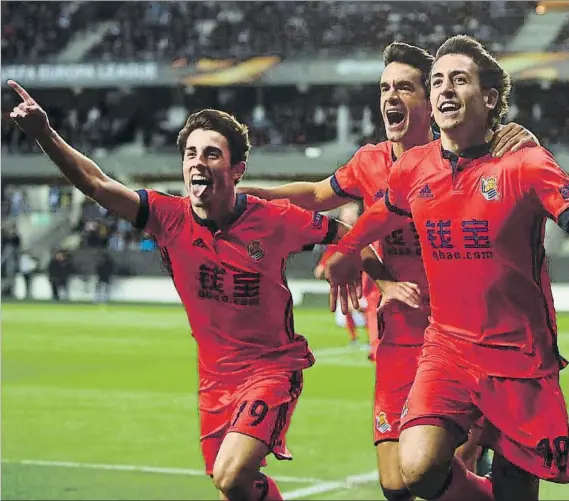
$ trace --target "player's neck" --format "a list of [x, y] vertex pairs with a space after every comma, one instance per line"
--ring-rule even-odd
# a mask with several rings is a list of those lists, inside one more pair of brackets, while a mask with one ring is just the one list
[[396, 158], [398, 158], [406, 151], [414, 147], [419, 146], [425, 145], [433, 140], [433, 134], [430, 126], [423, 134], [406, 137], [401, 141], [393, 143], [393, 152]]
[[443, 149], [459, 155], [469, 148], [483, 144], [491, 140], [492, 136], [492, 131], [485, 128], [484, 129], [470, 130], [465, 127], [457, 127], [456, 129], [445, 131], [441, 131], [441, 144]]
[[224, 228], [233, 218], [235, 210], [236, 200], [236, 194], [235, 189], [230, 196], [224, 198], [224, 202], [214, 202], [210, 205], [201, 207], [193, 207], [192, 209], [199, 218], [208, 220], [214, 222], [218, 228]]

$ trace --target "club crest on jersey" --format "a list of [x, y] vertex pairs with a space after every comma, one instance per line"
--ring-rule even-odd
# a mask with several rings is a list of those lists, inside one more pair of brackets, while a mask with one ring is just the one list
[[374, 196], [374, 200], [377, 201], [384, 198], [385, 196], [385, 191], [382, 189], [380, 189], [380, 190], [376, 192]]
[[485, 198], [490, 201], [499, 199], [500, 195], [498, 188], [498, 183], [496, 177], [491, 176], [487, 178], [483, 177], [481, 180], [481, 192], [484, 197]]
[[392, 428], [387, 419], [385, 412], [381, 412], [376, 415], [376, 427], [379, 432], [384, 433], [388, 432], [392, 430]]
[[567, 184], [559, 188], [559, 191], [561, 195], [564, 200], [569, 200], [569, 184]]
[[248, 243], [247, 247], [247, 251], [250, 257], [255, 261], [259, 261], [264, 257], [265, 253], [264, 249], [261, 243], [257, 240], [253, 240]]

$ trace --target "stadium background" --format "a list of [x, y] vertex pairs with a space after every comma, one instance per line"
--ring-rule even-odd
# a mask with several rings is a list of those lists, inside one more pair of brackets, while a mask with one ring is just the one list
[[[363, 143], [381, 141], [383, 133], [378, 111], [378, 79], [382, 69], [381, 52], [394, 39], [434, 49], [449, 35], [468, 32], [486, 44], [513, 75], [514, 87], [509, 118], [530, 128], [569, 170], [569, 2], [72, 2], [2, 2], [2, 338], [2, 498], [14, 499], [216, 499], [210, 480], [202, 476], [197, 436], [195, 348], [172, 285], [162, 269], [152, 241], [70, 189], [49, 161], [6, 118], [17, 99], [4, 82], [14, 77], [44, 106], [54, 127], [77, 148], [93, 157], [106, 172], [133, 188], [146, 186], [177, 194], [183, 192], [175, 138], [189, 112], [206, 106], [227, 110], [249, 125], [254, 146], [244, 184], [271, 185], [296, 180], [319, 180], [331, 174]], [[280, 480], [287, 499], [382, 499], [376, 483], [374, 451], [371, 445], [373, 368], [366, 358], [364, 331], [361, 348], [348, 345], [348, 338], [325, 307], [325, 283], [313, 280], [311, 253], [292, 256], [287, 272], [295, 298], [297, 330], [307, 335], [316, 352], [318, 364], [306, 373], [306, 388], [289, 434], [295, 461], [283, 465], [271, 460], [269, 470]], [[558, 309], [569, 312], [569, 240], [553, 225], [548, 225], [546, 245]], [[98, 264], [109, 255], [113, 263], [110, 304], [96, 287]], [[59, 304], [53, 303], [47, 275], [49, 268], [68, 278], [68, 293]], [[559, 313], [560, 351], [569, 354], [569, 315]], [[543, 483], [541, 499], [569, 499], [566, 488]], [[24, 276], [31, 276], [31, 290], [26, 291]], [[56, 267], [50, 268], [54, 255], [61, 250]], [[567, 396], [568, 378], [561, 375]]]

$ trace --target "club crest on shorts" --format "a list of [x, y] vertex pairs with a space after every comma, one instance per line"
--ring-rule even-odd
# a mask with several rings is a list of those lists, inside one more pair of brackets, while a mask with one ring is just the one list
[[384, 433], [388, 432], [392, 430], [392, 428], [387, 419], [385, 412], [381, 412], [376, 415], [376, 427], [379, 432]]
[[250, 257], [255, 261], [259, 261], [264, 257], [265, 253], [264, 249], [261, 243], [257, 240], [253, 240], [248, 243], [247, 247], [247, 251]]
[[569, 184], [567, 184], [559, 188], [559, 191], [561, 195], [564, 200], [569, 200]]
[[496, 177], [492, 176], [487, 178], [483, 177], [481, 179], [481, 192], [484, 197], [485, 198], [490, 201], [499, 199], [500, 195], [498, 188], [498, 182]]

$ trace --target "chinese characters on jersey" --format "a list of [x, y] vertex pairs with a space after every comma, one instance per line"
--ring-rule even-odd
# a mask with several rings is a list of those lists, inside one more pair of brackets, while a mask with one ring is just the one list
[[213, 264], [202, 264], [199, 269], [198, 278], [198, 294], [201, 299], [215, 300], [219, 302], [230, 303], [243, 306], [251, 306], [260, 304], [260, 273], [237, 270], [228, 270]]

